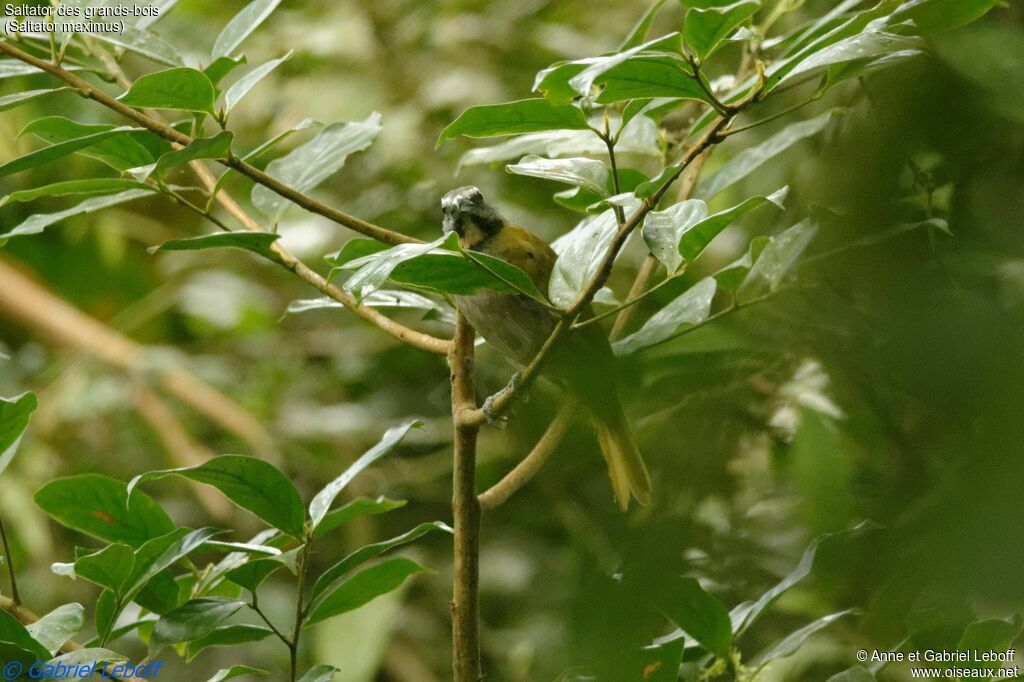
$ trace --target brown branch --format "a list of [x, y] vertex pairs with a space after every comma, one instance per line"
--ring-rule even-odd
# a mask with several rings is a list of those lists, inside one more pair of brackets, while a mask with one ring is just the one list
[[479, 626], [479, 556], [481, 511], [476, 492], [476, 457], [478, 426], [460, 424], [457, 416], [464, 411], [474, 409], [476, 402], [473, 381], [474, 347], [475, 332], [463, 315], [459, 312], [449, 360], [451, 375], [454, 434], [453, 513], [454, 523], [454, 572], [452, 601], [454, 677], [455, 682], [477, 682], [481, 677]]
[[47, 290], [4, 260], [0, 258], [0, 311], [37, 333], [62, 345], [92, 356], [111, 366], [136, 374], [151, 372], [165, 390], [249, 443], [255, 449], [270, 458], [276, 457], [276, 449], [270, 436], [258, 420], [221, 392], [181, 368], [150, 367], [146, 358], [147, 348], [80, 311]]
[[2, 517], [0, 517], [0, 548], [2, 548], [4, 560], [6, 564], [11, 590], [12, 599], [14, 604], [20, 604], [20, 599], [16, 574], [14, 563], [10, 548], [6, 531], [3, 522]]
[[479, 496], [480, 507], [485, 511], [493, 509], [503, 504], [516, 492], [533, 478], [557, 447], [568, 430], [578, 410], [578, 404], [573, 401], [564, 405], [532, 450], [518, 465], [497, 483]]
[[[326, 205], [283, 183], [237, 157], [231, 156], [220, 162], [273, 191], [284, 198], [308, 210], [371, 238], [388, 244], [419, 243], [417, 239], [373, 224]], [[193, 138], [176, 130], [172, 127], [120, 102], [76, 75], [48, 61], [36, 57], [6, 42], [0, 42], [0, 51], [14, 58], [38, 68], [62, 80], [84, 96], [97, 102], [171, 142], [186, 146], [192, 142]]]

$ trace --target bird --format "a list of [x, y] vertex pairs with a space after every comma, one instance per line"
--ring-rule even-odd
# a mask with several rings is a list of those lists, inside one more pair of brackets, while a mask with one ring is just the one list
[[[651, 497], [651, 479], [625, 415], [618, 395], [614, 357], [608, 339], [595, 324], [574, 329], [552, 349], [543, 373], [566, 388], [590, 413], [602, 454], [607, 464], [614, 497], [620, 509], [627, 511], [632, 496], [641, 504], [649, 504]], [[534, 233], [507, 220], [485, 198], [476, 186], [463, 186], [447, 192], [441, 200], [444, 234], [456, 233], [462, 248], [501, 259], [517, 267], [527, 275], [540, 292], [545, 292], [558, 255], [545, 241]], [[456, 306], [485, 341], [514, 364], [522, 367], [535, 356], [557, 324], [552, 309], [525, 295], [479, 290], [471, 294], [454, 296]]]

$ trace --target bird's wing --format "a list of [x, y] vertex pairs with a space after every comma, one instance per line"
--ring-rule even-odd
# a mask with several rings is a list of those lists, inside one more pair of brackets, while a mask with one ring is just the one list
[[487, 241], [485, 250], [488, 254], [506, 261], [524, 271], [539, 290], [546, 294], [549, 280], [557, 255], [545, 241], [526, 229], [513, 225], [508, 225], [492, 238]]

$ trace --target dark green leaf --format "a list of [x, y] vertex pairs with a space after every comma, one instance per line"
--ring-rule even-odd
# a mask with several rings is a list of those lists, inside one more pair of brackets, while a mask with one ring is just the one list
[[679, 55], [681, 46], [679, 33], [673, 33], [621, 52], [613, 53], [598, 57], [579, 60], [571, 64], [583, 66], [582, 70], [574, 73], [565, 65], [559, 65], [552, 74], [544, 71], [538, 74], [537, 82], [552, 87], [552, 78], [556, 75], [562, 78], [568, 78], [568, 84], [578, 95], [589, 96], [594, 85], [602, 82], [605, 74], [612, 69], [644, 53], [666, 51], [670, 55]]
[[305, 625], [311, 625], [353, 610], [386, 593], [397, 589], [411, 575], [429, 570], [408, 558], [399, 557], [388, 560], [359, 572], [338, 586], [331, 592], [324, 596], [312, 610]]
[[7, 468], [14, 456], [21, 438], [28, 425], [31, 415], [37, 407], [38, 401], [34, 393], [25, 393], [12, 399], [6, 399], [0, 398], [0, 475]]
[[760, 7], [760, 2], [753, 0], [741, 0], [740, 2], [720, 7], [701, 8], [693, 7], [686, 13], [684, 27], [684, 39], [687, 46], [701, 62], [710, 56], [733, 31], [756, 12]]
[[260, 641], [274, 634], [271, 629], [261, 626], [242, 624], [219, 626], [215, 630], [204, 636], [193, 640], [188, 643], [186, 660], [191, 661], [206, 648], [232, 646]]
[[617, 356], [628, 355], [658, 344], [670, 339], [689, 328], [706, 321], [709, 316], [712, 302], [717, 289], [717, 284], [714, 278], [708, 277], [695, 284], [655, 314], [636, 332], [614, 343], [613, 348]]
[[152, 538], [162, 536], [174, 530], [175, 525], [163, 510], [148, 496], [142, 493], [133, 494], [130, 500], [124, 483], [96, 474], [85, 474], [51, 481], [36, 493], [35, 500], [38, 506], [63, 525], [109, 542], [123, 542], [133, 547], [139, 547]]
[[106, 633], [111, 627], [118, 614], [116, 610], [116, 597], [112, 591], [105, 589], [100, 594], [96, 602], [94, 611], [95, 627], [97, 633]]
[[1003, 665], [1001, 661], [988, 661], [978, 660], [977, 652], [1005, 652], [1012, 649], [1013, 644], [1021, 634], [1024, 622], [1020, 614], [1016, 614], [1007, 619], [993, 619], [973, 622], [967, 626], [955, 649], [961, 652], [967, 652], [971, 659], [961, 667], [992, 674]]
[[216, 58], [226, 56], [232, 56], [237, 48], [258, 26], [264, 22], [280, 3], [280, 0], [254, 0], [235, 15], [228, 23], [216, 39], [212, 51], [212, 56]]
[[247, 675], [252, 676], [252, 675], [265, 676], [270, 674], [267, 671], [244, 665], [236, 665], [226, 669], [221, 669], [206, 682], [223, 682], [230, 679]]
[[107, 196], [95, 197], [84, 201], [66, 210], [47, 214], [36, 214], [29, 217], [9, 231], [0, 235], [0, 239], [41, 233], [49, 226], [74, 216], [86, 214], [152, 195], [152, 190], [134, 189]]
[[546, 99], [527, 99], [502, 104], [472, 107], [464, 112], [443, 130], [438, 140], [437, 146], [448, 140], [461, 135], [478, 138], [501, 136], [541, 131], [571, 129], [586, 129], [589, 125], [581, 109], [571, 105], [555, 104]]
[[951, 30], [975, 21], [1000, 4], [1000, 0], [912, 0], [903, 3], [893, 14], [890, 23], [913, 22], [922, 34], [934, 34]]
[[757, 196], [749, 198], [737, 205], [706, 217], [693, 224], [681, 226], [678, 252], [687, 261], [694, 261], [718, 234], [727, 227], [746, 214], [766, 204], [771, 204], [780, 209], [784, 209], [784, 202], [788, 192], [788, 187], [784, 187], [767, 196]]
[[[190, 532], [187, 528], [179, 528], [163, 536], [150, 540], [136, 550], [132, 573], [126, 584], [122, 606], [137, 597], [151, 581], [161, 575], [166, 575], [164, 571], [181, 559], [195, 551], [207, 541], [223, 531], [207, 527]], [[169, 600], [176, 601], [176, 594]]]
[[778, 659], [787, 657], [795, 653], [810, 636], [828, 627], [836, 621], [848, 615], [858, 613], [857, 609], [849, 609], [822, 617], [799, 629], [789, 634], [764, 652], [754, 657], [750, 664], [754, 669], [759, 670], [772, 661]]
[[687, 577], [678, 577], [660, 584], [655, 605], [661, 611], [686, 633], [719, 658], [727, 658], [731, 647], [732, 637], [728, 612], [717, 598], [704, 591], [695, 579]]
[[37, 98], [53, 93], [65, 91], [70, 88], [62, 87], [61, 88], [43, 89], [16, 92], [0, 97], [0, 111], [4, 111], [10, 109]]
[[105, 42], [138, 54], [156, 63], [171, 67], [177, 67], [183, 64], [181, 57], [171, 45], [155, 34], [138, 27], [126, 27], [123, 32], [96, 32], [90, 33], [90, 37], [101, 42]]
[[78, 558], [74, 565], [75, 573], [80, 576], [103, 587], [109, 588], [117, 594], [122, 592], [127, 580], [131, 577], [134, 563], [134, 552], [128, 544], [120, 543], [114, 543], [95, 553]]
[[404, 506], [407, 502], [403, 500], [392, 500], [381, 496], [374, 499], [363, 497], [357, 498], [336, 509], [329, 511], [316, 528], [313, 537], [316, 539], [342, 526], [352, 520], [363, 516], [381, 514]]
[[56, 653], [61, 647], [84, 627], [85, 621], [85, 609], [79, 604], [73, 603], [58, 607], [35, 622], [26, 627], [28, 634], [49, 651], [51, 655]]
[[195, 160], [206, 159], [223, 159], [228, 156], [233, 138], [233, 134], [228, 131], [223, 131], [212, 137], [195, 139], [184, 148], [170, 151], [160, 156], [156, 163], [136, 169], [134, 173], [139, 180], [148, 177], [161, 178], [171, 169], [188, 163]]
[[213, 114], [216, 94], [214, 86], [203, 72], [188, 67], [178, 67], [143, 75], [133, 82], [129, 90], [118, 98], [122, 103], [132, 107], [192, 111]]
[[[343, 167], [348, 155], [368, 148], [381, 130], [380, 114], [374, 113], [362, 121], [335, 123], [320, 130], [312, 140], [298, 147], [285, 156], [271, 162], [265, 170], [268, 174], [300, 192], [310, 191]], [[252, 201], [274, 224], [278, 223], [291, 203], [262, 185], [257, 185], [252, 192]]]
[[590, 207], [601, 200], [601, 196], [592, 192], [589, 192], [579, 187], [574, 188], [555, 193], [553, 196], [555, 202], [569, 209], [583, 213], [590, 213]]
[[644, 682], [678, 682], [680, 666], [685, 648], [686, 638], [681, 632], [673, 636], [661, 638], [654, 644], [644, 648], [643, 654], [644, 670]]
[[698, 194], [706, 199], [710, 199], [723, 190], [749, 175], [771, 159], [785, 151], [800, 141], [818, 134], [835, 118], [842, 113], [842, 109], [834, 109], [812, 119], [792, 124], [757, 145], [748, 147], [730, 159], [698, 190]]
[[577, 186], [601, 196], [607, 196], [607, 190], [610, 180], [610, 171], [603, 162], [583, 157], [552, 159], [531, 155], [523, 158], [518, 163], [507, 166], [506, 170], [510, 173], [556, 181]]
[[671, 98], [675, 100], [688, 100], [709, 101], [708, 96], [680, 59], [673, 55], [651, 55], [639, 54], [609, 69], [595, 81], [604, 85], [596, 100], [600, 103], [609, 103], [644, 98]]
[[[116, 135], [82, 149], [77, 153], [100, 161], [120, 171], [151, 163], [155, 158], [154, 154], [147, 148], [146, 144], [158, 139], [149, 132], [136, 129], [126, 134]], [[53, 145], [76, 140], [84, 137], [114, 130], [115, 126], [107, 124], [86, 124], [71, 120], [61, 116], [49, 116], [30, 122], [19, 135], [32, 134]]]
[[138, 129], [127, 127], [119, 127], [64, 141], [39, 149], [0, 165], [0, 177], [24, 171], [64, 157], [77, 151], [85, 149], [116, 136], [123, 136]]
[[278, 253], [271, 248], [281, 235], [267, 232], [237, 231], [239, 232], [223, 232], [166, 242], [152, 249], [151, 252], [200, 250], [222, 248], [234, 248], [246, 250], [258, 254], [278, 263], [282, 262]]
[[195, 467], [156, 471], [136, 476], [128, 485], [129, 494], [142, 482], [172, 476], [179, 476], [214, 486], [237, 505], [249, 511], [269, 524], [296, 538], [302, 537], [305, 514], [301, 498], [294, 486], [279, 470], [265, 461], [252, 457], [233, 455], [222, 455], [213, 458]]
[[[0, 647], [7, 645], [12, 645], [17, 648], [30, 653], [38, 659], [44, 661], [50, 659], [50, 652], [30, 635], [27, 629], [13, 616], [4, 610], [0, 608]], [[0, 662], [6, 663], [12, 659], [4, 658]], [[6, 655], [4, 648], [0, 648], [0, 654]]]
[[326, 665], [316, 665], [308, 670], [298, 682], [331, 682], [338, 670], [332, 666]]
[[265, 62], [246, 74], [224, 92], [224, 109], [228, 112], [232, 111], [237, 104], [249, 91], [278, 66], [292, 57], [292, 51], [288, 51], [283, 57]]
[[243, 64], [247, 63], [246, 57], [243, 55], [237, 58], [231, 58], [222, 56], [215, 59], [207, 66], [202, 70], [215, 86], [234, 69]]
[[395, 538], [365, 546], [353, 552], [323, 573], [317, 580], [312, 591], [312, 598], [315, 604], [319, 596], [329, 590], [334, 583], [356, 567], [373, 558], [396, 547], [412, 542], [426, 534], [437, 531], [454, 532], [446, 524], [439, 522], [423, 523], [411, 530]]
[[107, 195], [130, 189], [143, 189], [156, 193], [156, 188], [137, 181], [118, 178], [91, 178], [93, 179], [73, 180], [54, 183], [17, 191], [0, 198], [0, 208], [8, 203], [27, 202], [43, 197], [77, 195]]
[[295, 573], [296, 565], [297, 550], [293, 549], [278, 556], [251, 560], [228, 571], [224, 576], [229, 580], [254, 593], [263, 582], [279, 569], [287, 567]]
[[309, 506], [309, 516], [311, 520], [312, 528], [316, 528], [323, 520], [337, 496], [357, 475], [381, 458], [393, 451], [411, 429], [422, 426], [422, 422], [418, 420], [413, 420], [387, 430], [380, 441], [361, 456], [340, 475], [321, 490], [312, 500]]
[[199, 639], [212, 634], [222, 622], [234, 614], [243, 606], [242, 602], [216, 598], [200, 598], [191, 600], [161, 617], [154, 626], [149, 646], [151, 656], [167, 645]]
[[658, 11], [666, 0], [656, 0], [635, 25], [619, 47], [619, 51], [624, 51], [644, 43], [648, 32], [653, 21]]

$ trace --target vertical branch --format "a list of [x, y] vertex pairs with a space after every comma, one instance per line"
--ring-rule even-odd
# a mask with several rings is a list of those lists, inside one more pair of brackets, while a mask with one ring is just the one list
[[6, 562], [8, 571], [11, 588], [11, 597], [14, 605], [21, 605], [14, 566], [6, 532], [4, 527], [2, 518], [0, 518], [0, 541], [2, 541], [3, 554]]
[[478, 426], [459, 424], [459, 414], [477, 408], [473, 383], [474, 341], [475, 332], [461, 312], [458, 316], [449, 359], [451, 374], [454, 439], [453, 512], [454, 522], [454, 571], [452, 604], [454, 676], [455, 682], [476, 682], [481, 678], [478, 589], [479, 584], [480, 507], [476, 493], [476, 453]]

